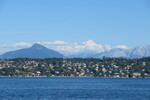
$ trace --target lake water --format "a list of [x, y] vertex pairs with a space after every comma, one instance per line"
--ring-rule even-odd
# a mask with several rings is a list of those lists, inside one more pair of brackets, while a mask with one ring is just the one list
[[150, 100], [150, 79], [144, 79], [140, 78], [136, 79], [120, 78], [76, 78], [50, 77], [1, 77], [0, 80], [0, 100]]

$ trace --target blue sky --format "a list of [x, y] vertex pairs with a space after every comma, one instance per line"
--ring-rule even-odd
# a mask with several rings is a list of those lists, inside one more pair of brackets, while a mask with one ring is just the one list
[[132, 47], [142, 45], [150, 45], [150, 0], [0, 0], [0, 44], [16, 43], [21, 42], [39, 42], [58, 41], [75, 42], [80, 43], [89, 40], [94, 40], [96, 43], [114, 45], [126, 45]]

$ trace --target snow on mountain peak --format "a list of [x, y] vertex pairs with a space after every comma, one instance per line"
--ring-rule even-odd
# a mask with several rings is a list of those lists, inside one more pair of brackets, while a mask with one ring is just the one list
[[103, 52], [104, 50], [103, 46], [100, 44], [96, 44], [93, 40], [89, 40], [83, 43], [82, 44], [83, 50], [86, 51], [93, 51], [99, 53], [99, 52]]
[[96, 45], [96, 44], [93, 40], [89, 40], [85, 42], [82, 44], [89, 45]]

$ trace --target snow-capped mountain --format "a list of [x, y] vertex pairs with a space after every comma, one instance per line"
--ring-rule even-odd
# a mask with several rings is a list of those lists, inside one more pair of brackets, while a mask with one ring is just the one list
[[114, 48], [116, 49], [112, 49], [108, 51], [104, 52], [91, 56], [91, 57], [96, 58], [101, 58], [105, 56], [106, 57], [123, 57], [128, 58], [129, 52], [129, 50], [128, 49]]
[[117, 57], [132, 58], [139, 58], [146, 57], [150, 56], [150, 45], [148, 46], [141, 46], [129, 49], [112, 49], [106, 52], [103, 52], [92, 56], [90, 57], [97, 58], [101, 58], [105, 56], [106, 57]]
[[51, 48], [65, 55], [66, 56], [72, 56], [72, 57], [77, 55], [84, 54], [84, 55], [91, 54], [95, 54], [103, 52], [110, 49], [112, 47], [106, 46], [104, 46], [100, 44], [98, 44], [91, 40], [88, 40], [88, 41], [81, 43], [71, 43], [58, 45], [58, 44], [52, 46], [51, 44], [42, 44], [49, 48]]
[[150, 45], [146, 46], [142, 46], [136, 47], [130, 50], [130, 56], [129, 54], [130, 58], [137, 58], [146, 57], [150, 56]]

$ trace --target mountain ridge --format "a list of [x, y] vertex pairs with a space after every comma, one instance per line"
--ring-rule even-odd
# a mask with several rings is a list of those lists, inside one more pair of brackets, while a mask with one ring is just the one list
[[58, 52], [47, 48], [39, 44], [36, 43], [34, 44], [29, 48], [21, 49], [14, 51], [7, 52], [1, 55], [0, 57], [1, 59], [5, 59], [20, 58], [42, 58], [40, 59], [47, 58], [62, 58], [65, 56], [63, 55]]
[[97, 58], [101, 58], [105, 56], [106, 57], [111, 57], [109, 58], [116, 57], [131, 58], [139, 58], [146, 57], [150, 56], [150, 45], [146, 45], [148, 46], [140, 46], [129, 49], [119, 49], [121, 48], [118, 49], [114, 48], [116, 49], [112, 49], [106, 52], [99, 53], [95, 55], [94, 55], [90, 57]]

